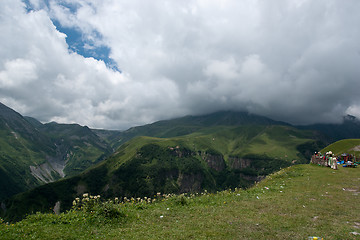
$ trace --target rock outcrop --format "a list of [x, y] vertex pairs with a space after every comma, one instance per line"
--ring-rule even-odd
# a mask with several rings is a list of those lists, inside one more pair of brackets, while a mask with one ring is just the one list
[[201, 192], [201, 185], [203, 181], [203, 176], [201, 173], [185, 174], [180, 173], [178, 178], [177, 182], [180, 188], [180, 192], [182, 193], [187, 192]]
[[232, 169], [239, 169], [246, 168], [251, 166], [251, 160], [249, 159], [237, 157], [229, 157], [229, 167]]
[[221, 171], [225, 169], [226, 168], [226, 164], [222, 155], [215, 155], [207, 153], [202, 153], [204, 154], [201, 154], [202, 159], [207, 163], [208, 167], [209, 167], [217, 171]]

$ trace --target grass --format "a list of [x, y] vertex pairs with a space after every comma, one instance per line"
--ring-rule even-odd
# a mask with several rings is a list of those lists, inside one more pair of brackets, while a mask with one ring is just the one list
[[341, 140], [334, 143], [321, 150], [322, 153], [327, 153], [325, 152], [332, 151], [335, 155], [339, 155], [343, 153], [347, 153], [355, 155], [358, 157], [360, 153], [359, 153], [360, 148], [357, 146], [360, 146], [360, 139], [343, 139], [345, 140]]
[[295, 159], [302, 160], [303, 156], [300, 156], [296, 147], [301, 144], [311, 141], [311, 132], [297, 130], [293, 128], [285, 126], [249, 126], [248, 125], [239, 127], [227, 126], [221, 126], [205, 128], [200, 131], [184, 136], [168, 138], [142, 137], [137, 137], [122, 146], [118, 151], [125, 150], [121, 157], [121, 161], [116, 160], [116, 153], [114, 158], [115, 163], [114, 170], [121, 164], [129, 160], [133, 157], [137, 150], [146, 144], [155, 142], [159, 145], [165, 147], [170, 146], [174, 147], [178, 145], [185, 147], [194, 151], [205, 151], [211, 149], [221, 153], [227, 162], [228, 156], [263, 155], [266, 153], [267, 157], [282, 159], [286, 160], [290, 162]]
[[[359, 169], [340, 168], [337, 172], [329, 168], [310, 165], [296, 165], [268, 176], [265, 180], [248, 190], [237, 189], [213, 193], [174, 196], [162, 198], [150, 204], [145, 204], [132, 200], [124, 204], [105, 202], [100, 203], [90, 210], [77, 209], [59, 215], [49, 214], [39, 214], [31, 215], [26, 219], [14, 224], [0, 224], [1, 239], [131, 239], [282, 239], [305, 239], [309, 236], [319, 236], [325, 239], [357, 239], [351, 232], [359, 232], [360, 214], [359, 188], [360, 184]], [[117, 213], [113, 217], [105, 212]]]
[[105, 154], [103, 150], [92, 145], [86, 145], [84, 143], [82, 147], [80, 147], [72, 149], [67, 160], [67, 163], [65, 168], [64, 171], [67, 176], [73, 176], [80, 173], [91, 166], [93, 166], [98, 162], [101, 160], [101, 156]]

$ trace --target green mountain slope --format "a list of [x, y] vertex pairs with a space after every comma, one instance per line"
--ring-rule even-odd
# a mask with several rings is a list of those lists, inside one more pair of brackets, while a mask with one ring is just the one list
[[187, 135], [205, 128], [216, 126], [230, 126], [253, 125], [289, 125], [289, 124], [282, 122], [272, 120], [268, 118], [244, 112], [223, 111], [205, 115], [197, 116], [189, 116], [168, 120], [160, 121], [142, 126], [134, 127], [122, 132], [117, 135], [117, 146], [119, 146], [123, 143], [137, 136], [168, 137], [173, 137]]
[[43, 133], [52, 138], [55, 143], [59, 145], [66, 145], [66, 154], [65, 158], [66, 164], [64, 168], [64, 172], [66, 176], [72, 176], [81, 172], [100, 161], [114, 151], [110, 146], [110, 144], [95, 134], [92, 130], [85, 126], [81, 126], [77, 124], [60, 124], [52, 122], [52, 123], [43, 124], [39, 129]]
[[162, 121], [147, 125], [130, 129], [124, 132], [101, 130], [94, 130], [75, 124], [61, 124], [53, 123], [43, 124], [32, 117], [24, 117], [13, 110], [0, 103], [0, 136], [1, 150], [0, 168], [2, 180], [0, 184], [0, 200], [43, 183], [51, 182], [66, 176], [72, 176], [79, 173], [102, 160], [116, 148], [125, 142], [137, 136], [169, 137], [180, 136], [207, 128], [207, 131], [212, 132], [211, 127], [222, 126], [237, 126], [251, 124], [258, 124], [267, 125], [281, 123], [266, 118], [246, 113], [222, 112], [201, 116], [189, 116], [172, 120]]
[[[30, 166], [36, 166], [45, 163], [48, 155], [50, 157], [56, 155], [56, 147], [51, 144], [50, 138], [44, 135], [28, 122], [19, 114], [0, 103], [0, 179], [0, 199], [10, 196], [14, 194], [36, 186], [40, 184], [40, 181], [31, 174]], [[54, 172], [54, 177], [57, 175]]]
[[[291, 126], [290, 124], [283, 122], [274, 120], [261, 116], [244, 112], [223, 111], [210, 114], [198, 116], [189, 116], [168, 120], [159, 121], [151, 124], [131, 128], [125, 131], [119, 132], [117, 136], [113, 138], [113, 141], [117, 142], [116, 146], [119, 146], [123, 143], [137, 136], [168, 137], [175, 137], [189, 134], [211, 126], [230, 126], [253, 125], [276, 125]], [[323, 142], [329, 144], [337, 140], [353, 138], [360, 138], [360, 121], [354, 117], [349, 115], [344, 117], [342, 122], [337, 124], [327, 124], [321, 123], [302, 126], [292, 126], [301, 130], [306, 130], [315, 131], [319, 134], [315, 137]]]
[[72, 176], [101, 161], [113, 151], [108, 142], [101, 138], [88, 128], [75, 124], [58, 124], [54, 123], [44, 124], [33, 118], [20, 116], [20, 114], [0, 103], [0, 200], [39, 185], [57, 180], [65, 176]]
[[360, 120], [355, 117], [350, 115], [346, 115], [341, 123], [333, 124], [316, 124], [305, 126], [298, 126], [299, 129], [308, 129], [315, 130], [322, 133], [326, 139], [328, 143], [332, 143], [339, 140], [346, 139], [360, 138]]
[[[85, 192], [107, 196], [143, 196], [159, 192], [182, 192], [208, 190], [214, 191], [229, 187], [247, 187], [277, 169], [294, 164], [307, 162], [313, 152], [323, 148], [325, 142], [332, 141], [323, 137], [332, 129], [325, 127], [325, 133], [314, 131], [312, 127], [296, 128], [288, 124], [259, 116], [242, 112], [221, 112], [200, 116], [192, 116], [157, 122], [145, 126], [135, 127], [123, 132], [90, 129], [76, 124], [61, 124], [53, 123], [43, 124], [32, 118], [24, 117], [1, 104], [0, 115], [2, 120], [0, 141], [3, 141], [0, 165], [2, 199], [20, 191], [27, 190], [34, 186], [59, 179], [65, 176], [75, 176], [75, 177], [43, 186], [10, 199], [3, 205], [6, 210], [5, 215], [12, 218], [20, 218], [28, 211], [47, 210], [60, 200], [62, 209], [69, 208], [74, 197]], [[332, 130], [339, 132], [347, 122]], [[117, 149], [115, 154], [103, 161], [113, 150]], [[11, 175], [12, 170], [15, 174]]]
[[123, 196], [131, 197], [152, 196], [158, 192], [171, 193], [210, 191], [215, 191], [230, 187], [248, 187], [256, 181], [263, 179], [265, 175], [292, 164], [308, 162], [308, 158], [300, 150], [302, 145], [313, 146], [316, 142], [312, 138], [314, 133], [310, 131], [301, 131], [289, 126], [273, 125], [244, 125], [242, 126], [229, 126], [207, 127], [188, 135], [169, 138], [137, 137], [124, 144], [111, 156], [97, 165], [74, 177], [42, 186], [26, 193], [20, 194], [5, 202], [6, 209], [5, 216], [10, 219], [18, 219], [32, 211], [46, 211], [54, 206], [56, 202], [60, 201], [62, 210], [68, 209], [75, 197], [86, 192], [95, 195], [99, 194], [106, 197]]
[[320, 151], [323, 153], [327, 153], [325, 152], [332, 151], [335, 155], [339, 155], [343, 153], [347, 153], [352, 154], [358, 158], [359, 157], [360, 159], [360, 139], [344, 139], [331, 144], [325, 148]]

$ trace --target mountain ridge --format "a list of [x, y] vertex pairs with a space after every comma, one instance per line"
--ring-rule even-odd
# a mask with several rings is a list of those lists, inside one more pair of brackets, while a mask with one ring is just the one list
[[113, 150], [107, 143], [88, 128], [76, 124], [72, 125], [59, 125], [56, 123], [44, 124], [33, 118], [29, 117], [25, 117], [0, 102], [0, 172], [1, 177], [0, 186], [0, 200], [17, 193], [27, 190], [45, 183], [51, 182], [62, 178], [68, 175], [74, 175], [84, 170], [109, 155]]
[[[92, 129], [76, 124], [41, 123], [35, 119], [14, 114], [33, 126], [32, 131], [47, 139], [50, 143], [54, 144], [53, 153], [63, 147], [61, 161], [68, 163], [74, 177], [58, 182], [41, 186], [24, 194], [20, 194], [8, 202], [12, 206], [11, 201], [23, 201], [25, 196], [29, 196], [30, 202], [42, 195], [42, 206], [48, 209], [60, 199], [63, 203], [63, 209], [69, 208], [69, 201], [86, 190], [95, 193], [99, 192], [109, 196], [116, 193], [129, 194], [133, 193], [142, 195], [166, 186], [167, 191], [183, 191], [180, 189], [202, 189], [206, 186], [215, 189], [223, 187], [241, 185], [246, 186], [278, 168], [308, 161], [313, 151], [320, 149], [330, 141], [324, 134], [311, 128], [300, 128], [287, 123], [244, 112], [223, 111], [206, 115], [196, 116], [187, 116], [170, 120], [165, 120], [142, 126], [134, 127], [122, 132]], [[134, 172], [132, 183], [120, 176], [128, 172]], [[37, 164], [40, 170], [48, 169], [52, 159], [45, 158], [47, 165]], [[158, 181], [148, 168], [159, 174], [165, 174], [166, 178]], [[128, 185], [136, 186], [140, 189], [145, 186], [144, 190], [128, 189]], [[45, 200], [51, 191], [53, 200]], [[6, 134], [14, 140], [14, 136], [9, 130]], [[153, 155], [149, 149], [153, 149], [159, 155]], [[58, 179], [65, 175], [58, 172]], [[67, 167], [63, 165], [59, 167], [64, 171]], [[7, 109], [7, 114], [14, 113]], [[51, 170], [45, 174], [52, 175]], [[41, 193], [46, 192], [46, 197]], [[191, 169], [197, 169], [195, 173]], [[43, 209], [32, 209], [35, 211]]]
[[[86, 192], [111, 198], [117, 196], [138, 197], [151, 196], [159, 192], [167, 193], [198, 192], [205, 190], [210, 192], [230, 187], [241, 187], [245, 188], [262, 179], [266, 175], [280, 169], [294, 164], [307, 162], [307, 157], [297, 148], [305, 144], [314, 144], [313, 132], [298, 130], [290, 126], [274, 125], [265, 126], [259, 125], [245, 126], [217, 126], [206, 128], [188, 135], [169, 138], [160, 138], [145, 136], [136, 137], [120, 146], [114, 154], [76, 176], [38, 187], [33, 190], [18, 195], [4, 202], [7, 209], [5, 216], [10, 219], [19, 218], [30, 211], [47, 211], [60, 201], [62, 211], [69, 209], [74, 198]], [[37, 201], [37, 206], [31, 203]]]
[[231, 126], [248, 124], [281, 125], [291, 125], [287, 123], [273, 120], [269, 118], [246, 112], [224, 111], [221, 111], [204, 115], [188, 115], [183, 117], [166, 120], [162, 120], [152, 123], [140, 126], [131, 127], [127, 130], [120, 132], [117, 137], [118, 139], [118, 146], [136, 136], [168, 137], [175, 137], [190, 134], [205, 127], [218, 126], [220, 125]]
[[297, 126], [297, 128], [302, 129], [307, 129], [316, 130], [324, 134], [329, 140], [329, 142], [334, 142], [343, 139], [356, 138], [360, 138], [360, 120], [358, 119], [354, 116], [350, 115], [347, 115], [343, 117], [343, 121], [340, 123], [321, 123], [304, 126]]

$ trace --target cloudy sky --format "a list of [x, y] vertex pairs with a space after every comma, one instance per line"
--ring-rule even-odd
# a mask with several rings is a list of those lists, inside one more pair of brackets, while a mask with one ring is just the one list
[[133, 126], [190, 114], [197, 115], [222, 110], [247, 111], [296, 124], [340, 121], [343, 115], [350, 114], [360, 117], [360, 0], [241, 0], [183, 0], [179, 1], [159, 0], [150, 1], [136, 0], [1, 0], [0, 15], [0, 101], [24, 115], [34, 117], [43, 122], [55, 121], [66, 123], [74, 122], [96, 128], [117, 129], [126, 129]]

